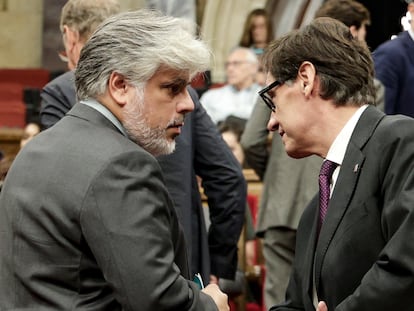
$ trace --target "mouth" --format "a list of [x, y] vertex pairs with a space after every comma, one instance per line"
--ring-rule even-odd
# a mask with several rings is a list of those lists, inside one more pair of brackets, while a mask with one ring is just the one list
[[168, 125], [167, 128], [167, 129], [174, 128], [180, 129], [180, 128], [184, 126], [184, 122], [182, 121], [176, 122], [178, 121], [174, 121], [173, 123]]
[[182, 121], [175, 120], [173, 123], [168, 125], [167, 128], [167, 129], [170, 133], [172, 137], [172, 139], [174, 139], [179, 135], [181, 134], [181, 129], [184, 125], [184, 122]]

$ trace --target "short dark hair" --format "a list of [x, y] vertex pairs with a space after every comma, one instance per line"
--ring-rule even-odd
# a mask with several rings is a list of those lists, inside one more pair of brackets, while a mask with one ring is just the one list
[[264, 53], [263, 60], [265, 70], [271, 73], [274, 78], [282, 82], [296, 80], [300, 66], [305, 60], [310, 62], [314, 65], [321, 83], [320, 96], [324, 99], [332, 99], [336, 105], [345, 105], [350, 104], [354, 105], [373, 104], [375, 100], [375, 89], [373, 84], [374, 70], [371, 54], [366, 44], [359, 41], [353, 37], [348, 27], [336, 19], [322, 17], [314, 20], [307, 26], [293, 31], [272, 42]]
[[329, 17], [334, 18], [342, 22], [348, 27], [355, 26], [358, 30], [362, 25], [364, 23], [369, 25], [371, 22], [370, 13], [366, 7], [362, 4], [354, 0], [327, 0], [317, 11], [315, 14], [315, 18], [322, 17]]

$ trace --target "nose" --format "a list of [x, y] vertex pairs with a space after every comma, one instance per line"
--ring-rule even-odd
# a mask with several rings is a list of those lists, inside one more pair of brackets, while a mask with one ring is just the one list
[[194, 103], [187, 89], [185, 89], [182, 93], [178, 99], [177, 110], [178, 114], [179, 113], [185, 114], [194, 110]]
[[271, 116], [268, 122], [267, 127], [268, 130], [273, 132], [278, 130], [278, 128], [279, 124], [277, 120], [274, 111], [273, 113], [272, 111]]

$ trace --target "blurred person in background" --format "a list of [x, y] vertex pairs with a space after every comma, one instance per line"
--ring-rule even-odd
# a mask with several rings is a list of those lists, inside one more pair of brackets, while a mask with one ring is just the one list
[[414, 97], [414, 41], [414, 0], [406, 0], [407, 4], [407, 16], [410, 17], [406, 19], [410, 26], [407, 30], [402, 32], [397, 38], [388, 41], [380, 45], [373, 53], [373, 57], [374, 61], [376, 78], [380, 80], [385, 87], [385, 112], [388, 114], [402, 114], [414, 117], [414, 105], [413, 101]]
[[41, 100], [40, 119], [42, 128], [49, 128], [64, 116], [72, 107], [76, 102], [76, 96], [74, 84], [74, 71], [78, 62], [81, 50], [89, 38], [98, 26], [102, 22], [109, 17], [120, 12], [120, 6], [118, 0], [68, 0], [61, 10], [60, 26], [68, 64], [69, 71], [59, 76], [47, 84], [43, 89], [41, 93]]
[[[322, 17], [329, 17], [334, 18], [344, 23], [350, 30], [353, 37], [362, 42], [366, 42], [367, 27], [371, 24], [371, 20], [370, 13], [366, 7], [358, 1], [352, 0], [328, 0], [316, 11], [315, 18]], [[375, 102], [378, 109], [384, 112], [385, 98], [385, 88], [382, 82], [374, 77], [374, 84], [376, 91], [376, 97]]]
[[213, 88], [207, 91], [201, 96], [200, 101], [216, 125], [230, 116], [238, 117], [246, 120], [250, 117], [254, 104], [257, 100], [260, 87], [255, 81], [258, 70], [259, 63], [256, 55], [250, 48], [240, 47], [236, 47], [230, 53], [225, 64], [226, 68], [227, 81], [227, 85], [217, 88]]

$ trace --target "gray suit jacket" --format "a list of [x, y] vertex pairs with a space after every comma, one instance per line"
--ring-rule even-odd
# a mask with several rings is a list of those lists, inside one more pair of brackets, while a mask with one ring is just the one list
[[258, 235], [263, 236], [264, 232], [270, 228], [287, 227], [287, 228], [296, 229], [303, 211], [318, 189], [318, 176], [322, 159], [316, 156], [309, 157], [302, 159], [293, 159], [287, 155], [280, 136], [276, 133], [273, 134], [270, 150], [268, 144], [268, 131], [266, 127], [271, 114], [270, 110], [263, 102], [259, 97], [251, 116], [247, 123], [241, 142], [245, 152], [247, 162], [256, 172], [263, 181], [263, 192], [261, 197], [257, 228]]
[[[158, 158], [164, 174], [167, 188], [173, 199], [180, 223], [183, 227], [186, 240], [188, 254], [191, 264], [191, 274], [200, 273], [205, 281], [209, 280], [210, 274], [229, 279], [234, 278], [237, 266], [237, 244], [243, 223], [246, 198], [246, 184], [240, 166], [218, 131], [216, 127], [201, 105], [194, 89], [188, 88], [195, 106], [194, 111], [187, 116], [181, 133], [176, 140], [176, 149], [174, 153]], [[41, 93], [42, 101], [40, 114], [43, 127], [49, 128], [62, 118], [76, 103], [76, 96], [73, 70], [53, 80], [45, 86]], [[207, 234], [201, 199], [196, 178], [196, 174], [203, 179], [203, 186], [208, 198], [212, 226]]]
[[409, 311], [413, 310], [414, 276], [414, 165], [413, 155], [414, 145], [414, 119], [402, 116], [386, 116], [374, 107], [368, 107], [362, 115], [352, 135], [333, 191], [324, 225], [321, 230], [318, 243], [316, 234], [318, 211], [318, 197], [314, 199], [304, 213], [298, 228], [295, 260], [293, 272], [287, 292], [287, 303], [270, 309], [281, 311], [301, 310], [314, 311], [312, 296], [313, 271], [315, 271], [316, 288], [319, 299], [327, 302], [328, 311], [356, 311], [367, 310], [386, 311], [390, 310]]
[[189, 272], [183, 233], [162, 178], [161, 170], [156, 159], [124, 136], [99, 112], [82, 104], [75, 106], [58, 124], [38, 135], [18, 154], [11, 168], [0, 197], [0, 310], [149, 310], [217, 310], [212, 299], [200, 291], [194, 283], [188, 280]]

